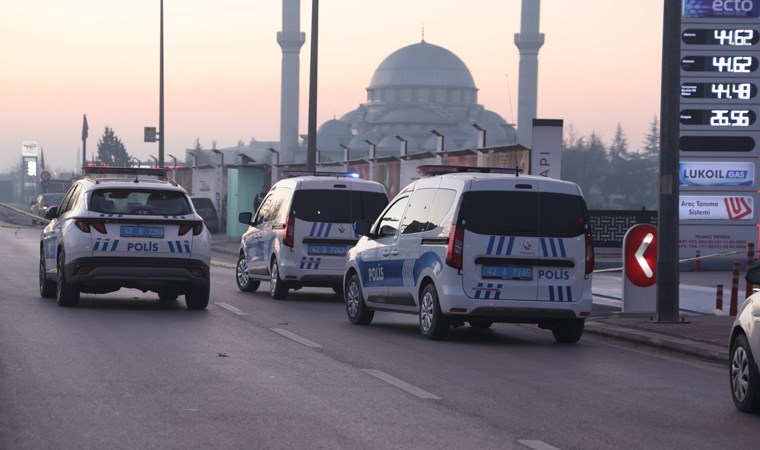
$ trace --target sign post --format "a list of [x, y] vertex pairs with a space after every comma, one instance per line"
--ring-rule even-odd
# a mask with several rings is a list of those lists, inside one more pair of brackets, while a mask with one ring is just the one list
[[624, 252], [623, 267], [623, 314], [655, 314], [656, 310], [657, 289], [656, 282], [657, 254], [657, 228], [649, 224], [639, 224], [632, 227], [626, 232], [623, 243]]

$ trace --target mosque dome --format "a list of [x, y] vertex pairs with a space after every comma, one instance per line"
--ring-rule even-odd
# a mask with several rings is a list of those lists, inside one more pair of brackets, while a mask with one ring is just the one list
[[470, 89], [476, 89], [473, 78], [468, 68], [460, 58], [445, 48], [422, 41], [402, 48], [387, 56], [376, 70], [369, 84], [368, 90], [390, 87], [454, 87]]

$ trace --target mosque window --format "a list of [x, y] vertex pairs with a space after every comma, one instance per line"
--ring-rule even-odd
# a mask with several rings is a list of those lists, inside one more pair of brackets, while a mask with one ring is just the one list
[[435, 94], [435, 101], [438, 102], [446, 102], [446, 90], [441, 88], [442, 89], [436, 89]]
[[400, 91], [400, 101], [403, 102], [410, 102], [412, 99], [412, 89], [410, 88], [401, 88]]
[[418, 88], [417, 91], [417, 101], [422, 102], [429, 102], [430, 100], [430, 90], [426, 88]]
[[462, 91], [459, 89], [452, 89], [451, 92], [451, 101], [457, 103], [462, 101]]

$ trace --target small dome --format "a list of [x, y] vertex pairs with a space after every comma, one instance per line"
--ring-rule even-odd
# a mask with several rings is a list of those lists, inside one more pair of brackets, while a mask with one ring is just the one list
[[457, 87], [471, 89], [476, 89], [471, 73], [461, 59], [447, 49], [422, 41], [422, 42], [404, 47], [394, 52], [385, 59], [376, 70], [370, 82], [368, 90], [389, 87], [411, 86], [432, 87]]
[[343, 137], [351, 135], [351, 128], [350, 124], [334, 119], [329, 120], [321, 125], [318, 130], [318, 137], [327, 136]]

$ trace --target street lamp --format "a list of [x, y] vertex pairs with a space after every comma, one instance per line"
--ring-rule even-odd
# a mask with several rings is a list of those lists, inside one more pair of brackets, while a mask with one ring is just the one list
[[155, 157], [151, 155], [147, 155], [150, 156], [148, 157], [154, 160], [154, 165], [158, 166], [158, 159]]
[[395, 138], [400, 141], [400, 156], [404, 157], [407, 156], [408, 150], [408, 141], [399, 135], [396, 135]]
[[221, 159], [221, 166], [224, 166], [224, 153], [217, 149], [212, 149], [212, 153], [213, 152], [220, 155]]
[[141, 161], [137, 158], [133, 156], [132, 155], [131, 160], [133, 160], [137, 162], [137, 167], [140, 168], [141, 166]]
[[177, 159], [176, 157], [170, 154], [168, 156], [172, 158], [173, 162], [172, 177], [172, 179], [176, 180], [176, 175]]
[[376, 146], [374, 143], [367, 139], [363, 140], [369, 145], [369, 157], [371, 160], [375, 159], [376, 155]]
[[187, 153], [193, 156], [193, 168], [196, 168], [198, 164], [198, 156], [196, 152], [192, 151], [188, 151]]
[[477, 147], [480, 148], [484, 148], [486, 144], [486, 130], [478, 125], [477, 123], [473, 123], [472, 125], [478, 132]]
[[437, 136], [437, 147], [436, 152], [439, 153], [443, 153], [444, 149], [444, 135], [435, 129], [432, 129], [431, 132], [432, 133]]
[[278, 151], [271, 147], [267, 148], [273, 155], [271, 182], [272, 186], [278, 179], [277, 167], [280, 162], [280, 155]]
[[350, 159], [350, 148], [343, 144], [339, 144], [342, 149], [343, 147], [344, 153], [344, 160], [346, 164], [347, 164]]

